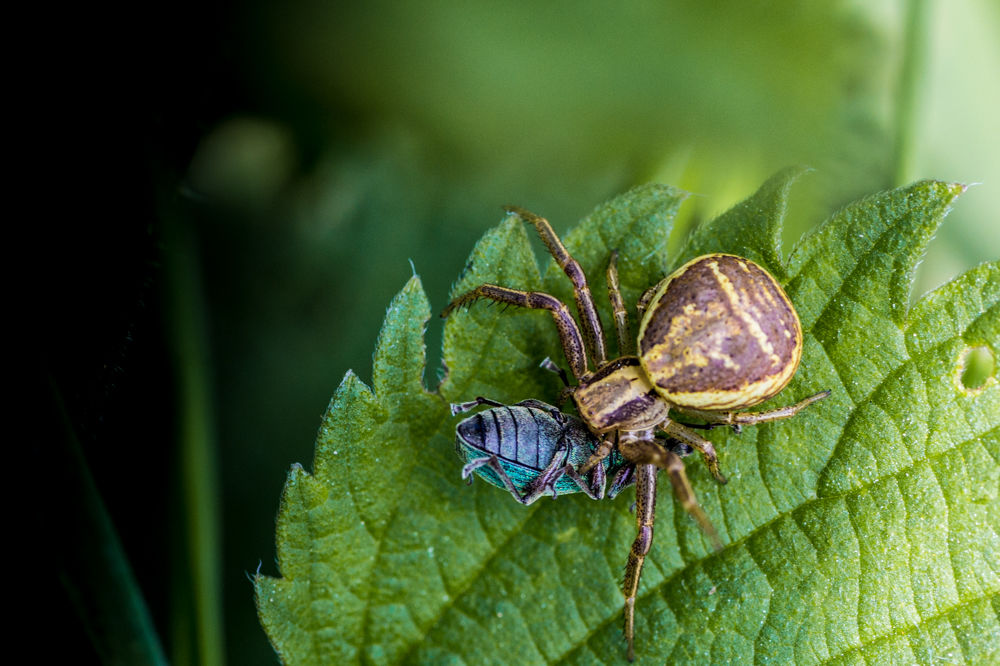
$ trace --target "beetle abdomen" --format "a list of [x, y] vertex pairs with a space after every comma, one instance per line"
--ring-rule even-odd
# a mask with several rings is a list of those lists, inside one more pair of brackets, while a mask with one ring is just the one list
[[[600, 442], [578, 418], [560, 414], [554, 407], [551, 411], [519, 405], [497, 407], [480, 412], [460, 422], [456, 428], [456, 450], [466, 463], [493, 454], [515, 487], [522, 493], [557, 456], [558, 466], [568, 464], [576, 468], [584, 464]], [[555, 482], [555, 491], [559, 494], [580, 493], [580, 489], [570, 477], [563, 475]], [[504, 483], [489, 466], [482, 466], [475, 470], [476, 475], [493, 485], [504, 488]], [[611, 458], [621, 464], [618, 455]], [[610, 460], [602, 462], [606, 469]], [[550, 495], [552, 491], [548, 490], [543, 494]]]
[[522, 407], [505, 406], [492, 409], [476, 414], [462, 421], [456, 428], [457, 437], [474, 447], [481, 454], [494, 454], [502, 461], [515, 463], [539, 471], [550, 462], [560, 435], [558, 424], [548, 418], [536, 419], [533, 410]]
[[640, 326], [639, 347], [642, 366], [659, 393], [673, 405], [710, 410], [736, 410], [756, 405], [778, 393], [793, 376], [801, 357], [802, 333], [797, 315], [785, 292], [772, 276], [752, 261], [732, 255], [714, 254], [696, 258], [681, 267], [659, 285]]

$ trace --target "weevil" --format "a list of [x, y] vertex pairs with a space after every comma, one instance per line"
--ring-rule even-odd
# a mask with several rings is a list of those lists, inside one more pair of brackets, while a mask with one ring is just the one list
[[565, 304], [550, 294], [485, 284], [455, 298], [441, 315], [480, 299], [549, 312], [555, 322], [564, 354], [576, 383], [564, 389], [591, 433], [601, 437], [599, 445], [576, 473], [584, 477], [615, 452], [635, 468], [637, 534], [629, 553], [623, 585], [625, 634], [628, 660], [634, 660], [634, 606], [642, 568], [653, 541], [657, 469], [667, 469], [683, 506], [710, 537], [716, 533], [692, 495], [685, 497], [676, 484], [683, 462], [666, 447], [663, 435], [698, 450], [716, 481], [725, 483], [713, 444], [670, 416], [673, 410], [705, 421], [705, 427], [728, 426], [735, 428], [792, 417], [805, 407], [829, 395], [829, 390], [816, 393], [792, 405], [763, 412], [743, 412], [778, 394], [794, 376], [802, 357], [803, 335], [797, 312], [779, 283], [764, 268], [746, 258], [720, 253], [700, 256], [689, 261], [641, 295], [637, 307], [640, 324], [636, 343], [629, 338], [628, 318], [619, 287], [616, 252], [612, 251], [606, 274], [620, 356], [609, 361], [602, 324], [584, 272], [545, 219], [523, 209], [509, 206], [506, 211], [533, 225], [547, 249], [573, 284], [575, 303], [583, 332]]
[[506, 490], [520, 503], [527, 505], [542, 497], [582, 492], [592, 499], [604, 499], [608, 477], [612, 481], [606, 496], [613, 498], [624, 488], [634, 482], [634, 466], [629, 464], [615, 451], [595, 465], [583, 479], [575, 470], [586, 463], [599, 446], [601, 440], [592, 433], [580, 419], [562, 412], [556, 407], [537, 400], [526, 400], [511, 406], [481, 397], [471, 402], [452, 405], [452, 414], [466, 412], [480, 405], [491, 407], [461, 421], [456, 427], [456, 452], [466, 463], [462, 469], [462, 478], [470, 481], [474, 475], [493, 485]]

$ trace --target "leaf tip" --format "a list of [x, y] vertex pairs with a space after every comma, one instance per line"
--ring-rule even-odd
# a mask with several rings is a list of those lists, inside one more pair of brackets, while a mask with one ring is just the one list
[[286, 477], [286, 485], [291, 486], [298, 484], [301, 480], [310, 476], [309, 472], [304, 467], [301, 463], [295, 462], [290, 465], [290, 467]]
[[393, 300], [400, 300], [406, 297], [414, 297], [426, 299], [422, 285], [422, 281], [419, 275], [416, 271], [411, 260], [411, 267], [413, 267], [413, 272], [411, 276], [407, 281], [403, 288]]

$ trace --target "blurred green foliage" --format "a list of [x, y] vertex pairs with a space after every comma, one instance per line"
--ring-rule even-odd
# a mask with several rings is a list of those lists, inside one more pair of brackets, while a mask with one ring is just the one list
[[[314, 435], [327, 400], [349, 367], [367, 381], [371, 350], [388, 302], [415, 269], [435, 311], [441, 308], [471, 246], [498, 218], [500, 204], [514, 203], [539, 212], [562, 232], [600, 202], [638, 182], [664, 182], [691, 191], [676, 224], [681, 228], [724, 211], [781, 166], [806, 165], [815, 168], [794, 191], [784, 234], [787, 242], [860, 195], [926, 177], [977, 184], [960, 200], [919, 271], [915, 296], [999, 252], [1000, 82], [1000, 10], [992, 0], [789, 3], [761, 2], [575, 3], [461, 3], [440, 1], [416, 3], [254, 2], [161, 13], [177, 30], [163, 45], [161, 79], [148, 111], [166, 138], [157, 149], [158, 222], [165, 244], [166, 333], [176, 357], [173, 383], [180, 391], [174, 429], [200, 443], [179, 442], [173, 531], [150, 525], [154, 540], [204, 540], [189, 524], [217, 533], [219, 540], [176, 547], [173, 569], [212, 569], [173, 580], [206, 581], [209, 588], [179, 591], [153, 567], [136, 564], [172, 661], [185, 664], [225, 653], [234, 664], [272, 663], [273, 654], [258, 625], [244, 573], [271, 568], [275, 503], [288, 465], [311, 460]], [[441, 325], [432, 319], [427, 334], [429, 368], [440, 368]], [[195, 637], [190, 623], [213, 626], [204, 613], [221, 623], [221, 635]], [[158, 374], [145, 382], [152, 395], [170, 380]], [[123, 534], [127, 553], [143, 537]], [[207, 396], [191, 414], [191, 392]]]

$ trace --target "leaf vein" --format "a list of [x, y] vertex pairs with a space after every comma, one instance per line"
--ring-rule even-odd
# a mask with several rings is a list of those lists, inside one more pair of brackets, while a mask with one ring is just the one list
[[863, 641], [849, 649], [830, 656], [819, 664], [828, 664], [840, 660], [850, 654], [856, 653], [889, 641], [897, 637], [912, 636], [914, 631], [924, 631], [928, 624], [940, 619], [946, 619], [951, 626], [954, 634], [955, 629], [951, 619], [955, 613], [983, 602], [993, 597], [993, 595], [984, 595], [983, 597], [971, 598], [965, 601], [960, 601], [937, 613], [921, 620], [921, 621], [903, 629], [897, 629], [867, 642]]
[[[805, 511], [814, 504], [840, 498], [845, 498], [866, 492], [883, 479], [881, 479], [831, 495], [810, 499], [792, 510], [778, 515], [759, 526], [739, 539], [726, 545], [723, 550], [709, 555], [697, 561], [690, 561], [667, 576], [658, 584], [653, 586], [637, 598], [636, 604], [637, 608], [643, 607], [648, 601], [648, 597], [654, 594], [662, 594], [661, 590], [676, 583], [678, 578], [686, 574], [694, 564], [713, 558], [725, 557], [732, 548], [745, 548], [760, 572], [767, 578], [767, 571], [757, 559], [751, 549], [747, 547], [748, 542], [756, 535], [773, 528], [776, 523], [790, 513]], [[608, 616], [605, 620], [598, 624], [589, 635], [594, 635], [611, 623], [613, 616]], [[923, 459], [930, 462], [949, 453], [951, 449], [934, 454]], [[850, 511], [848, 512], [855, 538], [859, 538], [859, 530]], [[910, 471], [912, 467], [906, 467], [895, 472], [889, 476], [902, 476]], [[956, 446], [963, 446], [978, 440], [977, 435]], [[563, 660], [572, 649], [561, 655], [558, 660]], [[856, 623], [859, 615], [856, 610], [854, 617]], [[856, 626], [857, 635], [861, 635], [860, 628]], [[860, 605], [860, 594], [857, 601]], [[915, 461], [915, 465], [923, 461]], [[772, 596], [774, 591], [771, 585]], [[761, 625], [766, 626], [766, 622]]]

